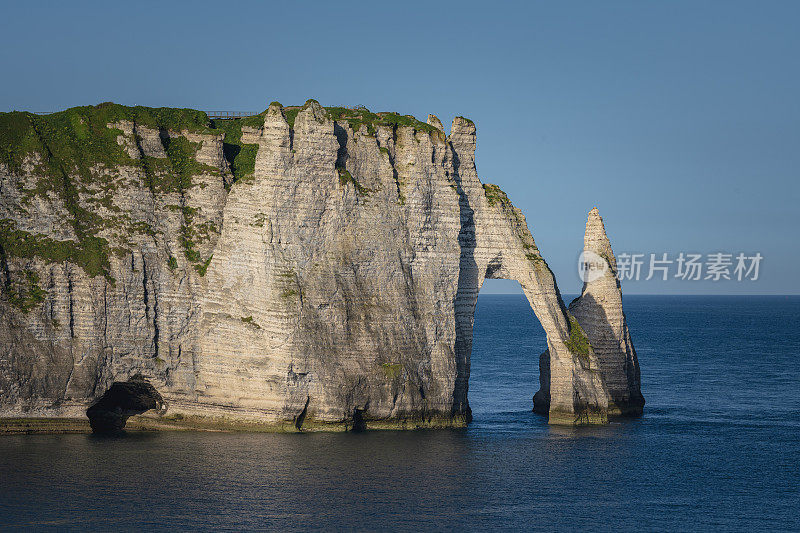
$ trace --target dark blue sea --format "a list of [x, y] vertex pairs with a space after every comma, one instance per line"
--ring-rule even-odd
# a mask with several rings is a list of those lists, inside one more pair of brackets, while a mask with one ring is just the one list
[[685, 297], [625, 296], [625, 308], [641, 367], [643, 393], [647, 401], [644, 417], [597, 428], [555, 429], [530, 411], [538, 380], [538, 355], [545, 347], [544, 334], [522, 296], [482, 295], [477, 310], [469, 397], [475, 420], [468, 429], [350, 434], [308, 434], [142, 433], [111, 439], [80, 435], [0, 436], [0, 528], [65, 530], [376, 529], [428, 530], [495, 529], [622, 531], [643, 530], [710, 531], [800, 531], [800, 297]]

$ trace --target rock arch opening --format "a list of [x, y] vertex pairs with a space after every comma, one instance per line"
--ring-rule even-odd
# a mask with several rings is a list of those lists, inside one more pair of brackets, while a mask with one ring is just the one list
[[532, 398], [539, 388], [539, 355], [547, 349], [547, 340], [545, 332], [532, 310], [518, 282], [514, 280], [498, 280], [491, 279], [485, 282], [478, 295], [474, 317], [468, 400], [475, 420], [479, 422], [502, 419], [520, 419], [532, 411]]

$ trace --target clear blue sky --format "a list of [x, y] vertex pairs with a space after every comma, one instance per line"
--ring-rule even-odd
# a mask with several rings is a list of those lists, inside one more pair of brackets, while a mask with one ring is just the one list
[[[498, 183], [524, 212], [537, 243], [554, 271], [564, 293], [579, 291], [576, 267], [587, 210], [599, 206], [616, 252], [760, 252], [764, 257], [758, 283], [625, 282], [626, 293], [800, 293], [798, 233], [800, 186], [800, 2], [677, 1], [635, 2], [522, 2], [518, 3], [366, 2], [358, 5], [338, 2], [268, 4], [232, 2], [3, 2], [0, 26], [0, 110], [46, 111], [106, 101], [137, 105], [261, 111], [273, 100], [295, 105], [312, 96], [325, 105], [365, 105], [375, 111], [392, 110], [424, 118], [432, 111], [447, 125], [459, 113], [473, 119], [478, 127], [478, 171], [484, 181]], [[500, 281], [486, 289], [507, 290]]]

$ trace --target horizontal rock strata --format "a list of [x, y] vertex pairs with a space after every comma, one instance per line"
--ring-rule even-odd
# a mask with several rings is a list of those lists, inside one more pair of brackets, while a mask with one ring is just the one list
[[609, 394], [608, 415], [636, 416], [642, 413], [644, 402], [641, 392], [639, 364], [622, 307], [622, 293], [617, 274], [616, 260], [598, 210], [593, 208], [587, 218], [584, 246], [584, 254], [588, 267], [581, 296], [569, 304], [569, 312], [574, 315], [586, 333], [600, 364], [600, 368]]
[[19, 112], [0, 116], [0, 133], [7, 157], [0, 162], [0, 248], [2, 291], [0, 302], [0, 416], [72, 416], [98, 397], [113, 383], [141, 373], [169, 403], [173, 415], [305, 429], [319, 427], [432, 427], [464, 425], [472, 418], [467, 397], [475, 303], [484, 278], [518, 279], [548, 338], [547, 404], [551, 423], [605, 422], [611, 394], [599, 370], [603, 364], [579, 309], [572, 318], [521, 214], [497, 186], [480, 183], [475, 166], [476, 130], [471, 120], [457, 117], [448, 137], [436, 116], [423, 123], [407, 116], [322, 107], [311, 100], [301, 107], [285, 108], [274, 102], [264, 114], [246, 119], [210, 122], [202, 113], [186, 110], [128, 108], [107, 104], [41, 117]]

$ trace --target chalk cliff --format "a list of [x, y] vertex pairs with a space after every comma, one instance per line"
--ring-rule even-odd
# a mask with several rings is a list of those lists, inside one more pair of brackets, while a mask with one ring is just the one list
[[598, 358], [609, 397], [608, 411], [610, 415], [638, 415], [642, 413], [644, 399], [641, 393], [639, 364], [623, 311], [621, 289], [617, 274], [616, 259], [597, 208], [593, 208], [588, 215], [584, 244], [584, 254], [588, 267], [581, 296], [569, 304], [569, 311], [581, 324]]
[[[581, 257], [584, 282], [581, 295], [569, 304], [569, 314], [579, 325], [588, 340], [599, 363], [599, 371], [602, 376], [608, 397], [606, 414], [612, 416], [641, 416], [645, 401], [641, 393], [639, 364], [622, 308], [622, 295], [615, 257], [597, 208], [593, 208], [588, 215], [584, 240], [584, 250]], [[547, 415], [550, 409], [550, 372], [551, 356], [548, 348], [539, 358], [540, 378], [540, 389], [534, 397], [534, 411]]]
[[[521, 213], [497, 186], [480, 183], [475, 166], [476, 131], [473, 122], [457, 116], [447, 137], [436, 116], [423, 123], [409, 116], [321, 106], [312, 99], [301, 107], [285, 108], [275, 102], [261, 115], [240, 120], [210, 121], [205, 114], [190, 110], [131, 108], [110, 104], [74, 109], [44, 117], [23, 113], [0, 114], [0, 282], [0, 416], [75, 416], [116, 382], [140, 375], [157, 389], [172, 415], [213, 421], [272, 425], [279, 428], [420, 427], [459, 426], [472, 419], [467, 397], [474, 309], [484, 278], [517, 279], [548, 336], [547, 367], [538, 405], [545, 401], [551, 423], [598, 423], [638, 402], [638, 368], [620, 304], [609, 286], [587, 286], [580, 301], [603, 296], [592, 309], [578, 303], [568, 311]], [[628, 343], [613, 351], [597, 308], [604, 309], [614, 338]], [[624, 379], [619, 371], [621, 351], [627, 348]]]

